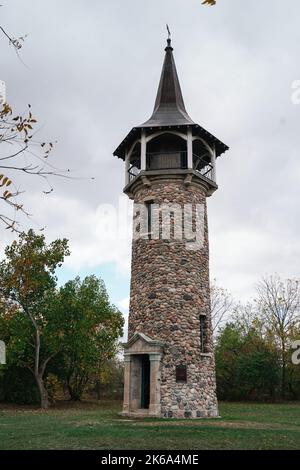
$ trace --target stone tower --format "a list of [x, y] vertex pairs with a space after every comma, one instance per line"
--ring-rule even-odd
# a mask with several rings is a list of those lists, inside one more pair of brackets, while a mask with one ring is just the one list
[[123, 415], [184, 418], [218, 417], [210, 305], [208, 228], [207, 221], [206, 198], [212, 195], [217, 188], [216, 179], [216, 159], [227, 150], [227, 146], [191, 119], [186, 111], [174, 60], [171, 40], [168, 38], [163, 67], [153, 114], [147, 122], [132, 129], [113, 154], [125, 161], [125, 192], [134, 202], [134, 229], [132, 247], [132, 262], [128, 342], [124, 345], [125, 355], [125, 370]]

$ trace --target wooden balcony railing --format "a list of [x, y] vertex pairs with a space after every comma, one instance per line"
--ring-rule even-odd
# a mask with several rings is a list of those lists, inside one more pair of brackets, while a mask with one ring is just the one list
[[[187, 151], [180, 151], [147, 153], [146, 158], [146, 170], [150, 171], [153, 170], [184, 169], [187, 169]], [[206, 158], [193, 154], [193, 169], [200, 174], [205, 177], [211, 180], [214, 178], [212, 176], [213, 172], [213, 166]], [[140, 167], [140, 162], [141, 161], [137, 160], [132, 162], [128, 170], [129, 178], [129, 182], [130, 182], [137, 177], [141, 170]]]

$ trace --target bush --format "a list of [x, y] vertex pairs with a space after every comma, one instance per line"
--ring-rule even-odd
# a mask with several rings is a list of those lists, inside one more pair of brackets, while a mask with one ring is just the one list
[[260, 401], [273, 400], [279, 387], [280, 375], [280, 363], [278, 353], [268, 342], [261, 337], [252, 329], [245, 334], [238, 326], [231, 324], [227, 324], [218, 337], [216, 349], [216, 370], [218, 397], [223, 400], [253, 400]]
[[24, 405], [34, 405], [39, 404], [39, 395], [36, 383], [34, 378], [30, 371], [19, 367], [11, 366], [5, 369], [0, 377], [0, 395], [1, 401], [9, 403]]

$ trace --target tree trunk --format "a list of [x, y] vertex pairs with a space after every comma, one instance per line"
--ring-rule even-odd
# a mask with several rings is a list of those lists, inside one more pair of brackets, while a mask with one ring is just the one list
[[285, 343], [283, 338], [282, 341], [282, 362], [281, 381], [281, 395], [283, 400], [285, 399], [286, 391], [286, 358]]
[[285, 399], [286, 393], [286, 368], [285, 359], [283, 359], [282, 368], [281, 386], [281, 395], [283, 400]]
[[48, 363], [54, 355], [50, 355], [41, 365], [40, 360], [40, 353], [41, 343], [40, 332], [39, 327], [35, 318], [30, 312], [27, 305], [24, 309], [34, 328], [35, 332], [34, 336], [35, 342], [35, 349], [34, 370], [30, 369], [34, 376], [39, 390], [40, 398], [40, 405], [42, 409], [47, 409], [49, 406], [49, 396], [46, 388], [45, 387], [43, 379], [46, 367]]
[[71, 375], [72, 375], [68, 377], [67, 382], [67, 386], [69, 393], [71, 401], [81, 401], [82, 395], [85, 389], [88, 379], [86, 376], [82, 376], [79, 374]]
[[79, 392], [78, 391], [76, 385], [75, 387], [71, 386], [68, 382], [67, 387], [69, 394], [71, 402], [72, 401], [81, 401], [81, 396]]
[[95, 385], [96, 385], [95, 389], [96, 387], [97, 400], [100, 401], [101, 397], [101, 383], [99, 379], [97, 379]]
[[43, 378], [39, 375], [35, 375], [35, 377], [39, 391], [40, 395], [40, 405], [42, 409], [47, 409], [49, 406], [49, 400], [48, 393], [44, 385]]
[[40, 332], [36, 321], [34, 317], [30, 313], [28, 309], [25, 309], [27, 314], [32, 323], [35, 330], [35, 357], [33, 374], [35, 378], [39, 390], [40, 398], [40, 407], [43, 409], [47, 409], [49, 406], [49, 400], [48, 393], [44, 385], [43, 377], [46, 365], [50, 358], [46, 361], [44, 363], [41, 368], [40, 363], [40, 349], [41, 345], [40, 338]]

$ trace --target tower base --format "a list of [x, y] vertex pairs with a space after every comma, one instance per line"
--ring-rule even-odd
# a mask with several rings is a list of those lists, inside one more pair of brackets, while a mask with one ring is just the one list
[[[191, 375], [192, 382], [179, 384], [174, 381], [172, 385], [161, 372], [165, 370], [164, 360], [165, 351], [168, 347], [166, 343], [161, 341], [152, 339], [140, 332], [136, 332], [127, 344], [123, 344], [125, 351], [124, 386], [124, 396], [123, 411], [119, 414], [124, 417], [137, 418], [167, 418], [186, 419], [215, 418], [219, 417], [217, 402], [214, 389], [208, 383], [201, 381], [196, 382], [196, 375]], [[206, 374], [210, 367], [211, 355], [203, 353], [202, 364]]]

